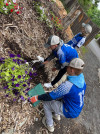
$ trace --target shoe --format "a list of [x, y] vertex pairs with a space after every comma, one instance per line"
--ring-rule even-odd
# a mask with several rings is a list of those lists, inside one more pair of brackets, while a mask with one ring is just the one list
[[39, 61], [44, 62], [44, 58], [40, 56], [37, 56], [37, 57]]
[[44, 83], [44, 87], [48, 88], [53, 87], [51, 84], [52, 83]]
[[57, 114], [56, 114], [52, 116], [54, 117], [53, 118], [59, 121], [61, 120], [61, 116]]
[[46, 122], [46, 118], [44, 117], [43, 116], [42, 122], [46, 128], [47, 128], [49, 132], [54, 132], [54, 126], [47, 126]]

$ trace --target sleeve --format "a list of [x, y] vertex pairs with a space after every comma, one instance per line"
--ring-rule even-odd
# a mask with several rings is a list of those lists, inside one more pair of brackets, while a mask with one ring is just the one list
[[67, 81], [63, 83], [59, 86], [57, 86], [59, 87], [55, 89], [51, 92], [49, 94], [53, 100], [61, 98], [65, 97], [63, 96], [69, 93], [73, 84], [71, 82]]
[[78, 42], [77, 47], [80, 48], [85, 42], [86, 38], [84, 37]]
[[54, 56], [53, 52], [43, 61], [50, 61], [55, 58], [55, 54]]
[[50, 93], [46, 93], [38, 96], [38, 100], [46, 101], [50, 101], [53, 100], [49, 94]]
[[64, 67], [69, 65], [69, 63], [68, 62], [64, 62], [61, 67], [62, 70]]
[[60, 48], [57, 53], [58, 57], [60, 63], [62, 64], [67, 61], [66, 60], [64, 53]]

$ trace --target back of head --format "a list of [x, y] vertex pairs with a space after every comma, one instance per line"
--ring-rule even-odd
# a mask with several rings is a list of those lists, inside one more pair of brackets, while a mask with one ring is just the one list
[[45, 44], [44, 45], [45, 48], [49, 48], [50, 46], [59, 44], [60, 42], [60, 38], [58, 36], [54, 35], [53, 35], [48, 38], [48, 42]]
[[82, 23], [82, 27], [84, 28], [86, 33], [89, 34], [92, 32], [92, 26], [89, 24]]

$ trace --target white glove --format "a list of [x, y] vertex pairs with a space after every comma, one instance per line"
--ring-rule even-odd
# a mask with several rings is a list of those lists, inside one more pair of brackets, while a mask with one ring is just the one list
[[44, 62], [44, 58], [40, 56], [37, 56], [38, 60]]
[[44, 87], [49, 88], [54, 87], [50, 84], [52, 83], [44, 83]]

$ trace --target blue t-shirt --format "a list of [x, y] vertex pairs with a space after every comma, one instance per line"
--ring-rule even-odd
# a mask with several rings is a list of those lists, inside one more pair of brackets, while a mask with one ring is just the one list
[[59, 63], [63, 64], [63, 63], [67, 62], [68, 63], [74, 58], [78, 58], [78, 54], [76, 50], [74, 48], [67, 44], [62, 44], [64, 45], [60, 46], [58, 50], [53, 50], [53, 54], [59, 59]]

